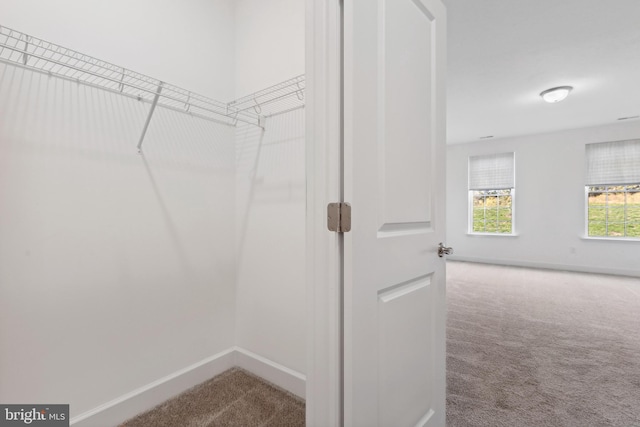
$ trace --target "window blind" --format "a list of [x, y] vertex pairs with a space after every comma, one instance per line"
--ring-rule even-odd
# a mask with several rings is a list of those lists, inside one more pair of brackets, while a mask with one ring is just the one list
[[640, 140], [621, 141], [586, 144], [586, 185], [592, 186], [601, 185], [616, 185], [635, 184], [640, 183]]
[[480, 190], [501, 189], [514, 188], [514, 152], [504, 153], [480, 156], [473, 156], [469, 158], [469, 190]]

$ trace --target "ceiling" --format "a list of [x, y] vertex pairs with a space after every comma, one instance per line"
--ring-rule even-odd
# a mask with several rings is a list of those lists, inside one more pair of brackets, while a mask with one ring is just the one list
[[[640, 0], [444, 0], [448, 10], [448, 143], [486, 141], [485, 136], [500, 138], [617, 123], [619, 118], [640, 115]], [[538, 94], [549, 87], [571, 85], [575, 88], [566, 100], [556, 104], [546, 104]]]

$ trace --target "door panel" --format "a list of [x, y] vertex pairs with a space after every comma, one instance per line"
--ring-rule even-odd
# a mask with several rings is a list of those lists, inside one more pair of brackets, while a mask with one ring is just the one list
[[344, 417], [346, 426], [445, 426], [445, 263], [437, 254], [438, 243], [444, 240], [445, 55], [445, 10], [439, 0], [344, 0], [344, 172], [345, 200], [352, 204], [352, 231], [344, 235]]
[[429, 146], [415, 143], [428, 139], [431, 127], [430, 80], [430, 70], [433, 59], [431, 55], [431, 19], [411, 1], [379, 1], [378, 7], [384, 12], [379, 18], [383, 21], [377, 28], [377, 37], [380, 42], [379, 82], [378, 91], [380, 96], [379, 113], [376, 122], [382, 127], [379, 132], [379, 142], [384, 146], [379, 150], [383, 182], [381, 188], [385, 190], [384, 205], [384, 225], [429, 222], [430, 214], [430, 197], [424, 186], [429, 183], [429, 170], [423, 166], [429, 163], [430, 155]]
[[386, 426], [399, 425], [413, 426], [425, 414], [431, 409], [428, 404], [432, 399], [430, 387], [424, 379], [428, 378], [429, 370], [433, 368], [433, 361], [427, 337], [433, 327], [429, 311], [424, 309], [433, 298], [431, 291], [431, 276], [419, 278], [396, 288], [380, 292], [378, 302], [380, 367], [379, 371], [380, 385], [378, 398], [380, 403], [379, 407], [380, 425]]

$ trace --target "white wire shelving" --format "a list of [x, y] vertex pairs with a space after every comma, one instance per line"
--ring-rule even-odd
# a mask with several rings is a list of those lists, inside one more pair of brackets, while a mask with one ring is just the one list
[[268, 117], [304, 107], [305, 95], [305, 75], [300, 75], [293, 78], [233, 101], [228, 104], [230, 109], [241, 114], [252, 112], [260, 116]]
[[265, 118], [295, 109], [304, 107], [305, 76], [302, 75], [257, 92], [227, 103], [216, 100], [128, 69], [26, 34], [0, 25], [0, 62], [9, 63], [72, 81], [128, 96], [152, 104], [138, 146], [140, 148], [156, 105], [162, 107], [233, 126], [242, 123], [264, 127]]

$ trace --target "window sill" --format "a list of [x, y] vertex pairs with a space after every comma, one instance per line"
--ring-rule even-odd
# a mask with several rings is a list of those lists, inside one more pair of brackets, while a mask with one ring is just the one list
[[483, 233], [471, 232], [467, 232], [466, 235], [475, 237], [476, 236], [482, 237], [486, 236], [491, 237], [517, 237], [520, 235], [516, 233]]
[[625, 242], [640, 243], [640, 239], [638, 238], [629, 238], [603, 237], [585, 236], [581, 236], [582, 241], [583, 240], [592, 241], [597, 241], [618, 242]]

